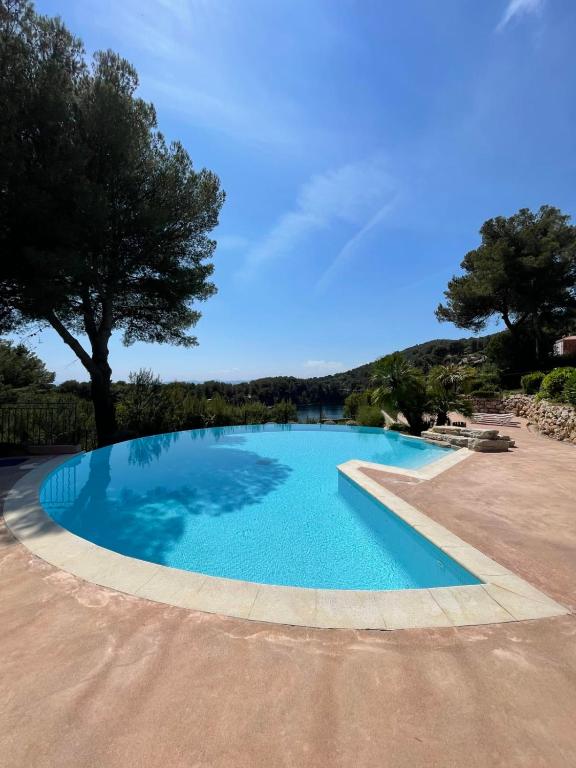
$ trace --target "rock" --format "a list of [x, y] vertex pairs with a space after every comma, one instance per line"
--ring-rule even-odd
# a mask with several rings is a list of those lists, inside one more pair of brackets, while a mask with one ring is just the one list
[[447, 441], [452, 445], [460, 447], [469, 447], [470, 438], [466, 436], [450, 436]]
[[446, 441], [446, 437], [442, 434], [436, 433], [430, 430], [421, 432], [421, 437], [423, 438], [438, 441]]
[[478, 452], [504, 452], [509, 450], [509, 441], [496, 439], [485, 439], [475, 438], [471, 439], [468, 447], [472, 450]]
[[470, 437], [485, 439], [495, 439], [498, 435], [498, 429], [474, 429], [472, 428], [468, 430]]

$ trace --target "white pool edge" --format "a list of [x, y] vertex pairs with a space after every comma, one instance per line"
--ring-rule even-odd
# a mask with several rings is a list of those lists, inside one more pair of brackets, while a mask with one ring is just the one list
[[568, 614], [568, 610], [515, 574], [497, 563], [364, 474], [360, 468], [372, 468], [427, 480], [468, 457], [469, 451], [462, 449], [419, 470], [400, 470], [394, 467], [353, 460], [339, 466], [338, 470], [483, 582], [479, 585], [406, 590], [331, 590], [278, 586], [221, 578], [159, 565], [116, 553], [81, 538], [61, 527], [46, 514], [40, 504], [39, 491], [45, 476], [71, 457], [60, 456], [41, 463], [28, 462], [32, 467], [13, 487], [4, 503], [4, 519], [12, 534], [34, 554], [46, 562], [83, 580], [130, 595], [177, 607], [257, 621], [320, 628], [373, 629], [441, 628], [537, 619]]

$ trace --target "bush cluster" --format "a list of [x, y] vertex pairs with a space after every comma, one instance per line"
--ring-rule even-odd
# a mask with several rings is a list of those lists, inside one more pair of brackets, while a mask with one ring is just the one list
[[361, 405], [356, 412], [356, 419], [357, 423], [363, 426], [376, 427], [382, 427], [384, 419], [381, 409], [375, 406], [369, 405]]
[[561, 402], [565, 401], [565, 387], [572, 373], [576, 372], [576, 368], [568, 367], [563, 367], [554, 369], [543, 378], [537, 397], [540, 399], [546, 399]]
[[521, 382], [524, 393], [530, 395], [535, 394], [537, 399], [546, 399], [556, 402], [567, 403], [576, 407], [576, 368], [568, 366], [555, 368], [547, 374], [540, 372], [533, 372], [522, 377]]
[[[164, 385], [143, 394], [133, 387], [117, 405], [117, 416], [120, 429], [128, 433], [142, 436], [198, 428], [241, 425], [246, 424], [262, 424], [268, 422], [286, 423], [297, 421], [297, 409], [291, 402], [282, 401], [272, 406], [267, 406], [259, 402], [250, 402], [240, 405], [234, 405], [220, 395], [209, 398], [194, 395], [185, 387]], [[140, 396], [144, 402], [138, 402]]]
[[521, 379], [521, 385], [524, 393], [530, 395], [536, 394], [539, 390], [545, 375], [544, 373], [539, 371], [524, 375]]
[[564, 398], [566, 402], [575, 407], [576, 407], [576, 370], [572, 370], [572, 371], [567, 378], [564, 387]]

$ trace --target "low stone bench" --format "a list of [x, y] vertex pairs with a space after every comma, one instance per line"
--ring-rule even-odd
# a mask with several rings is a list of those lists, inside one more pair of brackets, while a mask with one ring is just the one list
[[515, 446], [515, 441], [506, 435], [500, 435], [498, 429], [477, 429], [464, 427], [446, 426], [435, 426], [420, 435], [426, 440], [440, 444], [447, 444], [457, 447], [464, 447], [477, 452], [504, 452]]

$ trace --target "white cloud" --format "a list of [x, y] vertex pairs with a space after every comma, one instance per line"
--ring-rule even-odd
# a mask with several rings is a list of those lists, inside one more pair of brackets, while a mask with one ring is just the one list
[[[300, 147], [307, 118], [299, 103], [287, 96], [263, 77], [256, 56], [247, 56], [245, 12], [243, 5], [232, 0], [148, 0], [87, 0], [82, 12], [89, 13], [110, 37], [117, 36], [122, 42], [122, 51], [131, 46], [135, 53], [128, 53], [140, 72], [143, 98], [154, 100], [162, 119], [168, 110], [177, 111], [179, 119], [187, 118], [191, 124], [224, 133], [234, 139], [259, 146], [278, 145], [293, 149]], [[255, 38], [265, 54], [267, 50], [264, 35]]]
[[257, 267], [291, 252], [308, 236], [337, 223], [360, 225], [362, 230], [375, 225], [383, 209], [389, 202], [394, 193], [394, 184], [381, 154], [367, 160], [348, 164], [310, 178], [300, 189], [294, 209], [282, 215], [270, 232], [249, 252], [241, 274], [245, 277], [250, 275]]
[[497, 31], [501, 31], [516, 17], [523, 16], [541, 11], [544, 4], [545, 0], [509, 0], [507, 7], [501, 20], [496, 28]]
[[344, 369], [344, 364], [339, 361], [311, 360], [307, 360], [303, 365], [304, 368], [317, 370], [316, 371], [325, 373], [331, 371], [338, 371]]

